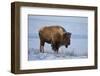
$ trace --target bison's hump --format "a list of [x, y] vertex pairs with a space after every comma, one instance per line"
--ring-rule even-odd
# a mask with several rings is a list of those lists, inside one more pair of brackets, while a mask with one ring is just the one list
[[59, 25], [52, 25], [50, 26], [45, 26], [40, 28], [39, 32], [46, 31], [57, 32], [62, 33], [67, 31], [61, 26]]

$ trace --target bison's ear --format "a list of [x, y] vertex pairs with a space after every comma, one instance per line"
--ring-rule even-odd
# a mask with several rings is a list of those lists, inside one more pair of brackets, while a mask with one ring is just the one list
[[71, 36], [71, 33], [69, 32], [66, 33], [68, 34], [66, 35]]
[[69, 32], [65, 32], [63, 35], [64, 37], [67, 36], [71, 37], [71, 33]]

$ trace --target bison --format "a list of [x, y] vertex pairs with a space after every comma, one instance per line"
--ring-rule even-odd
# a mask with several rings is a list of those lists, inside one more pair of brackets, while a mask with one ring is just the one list
[[40, 52], [44, 52], [44, 46], [45, 42], [51, 44], [52, 49], [56, 52], [58, 53], [59, 47], [64, 45], [67, 49], [68, 45], [70, 45], [70, 43], [71, 33], [66, 31], [63, 27], [59, 26], [44, 26], [46, 27], [42, 27], [39, 31], [40, 45]]

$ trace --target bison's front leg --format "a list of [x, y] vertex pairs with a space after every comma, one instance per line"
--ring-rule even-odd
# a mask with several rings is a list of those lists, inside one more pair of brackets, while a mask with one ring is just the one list
[[44, 44], [45, 42], [44, 41], [40, 41], [40, 52], [44, 53]]
[[58, 53], [59, 48], [60, 47], [55, 44], [53, 44], [51, 45], [53, 50], [54, 50], [55, 53]]

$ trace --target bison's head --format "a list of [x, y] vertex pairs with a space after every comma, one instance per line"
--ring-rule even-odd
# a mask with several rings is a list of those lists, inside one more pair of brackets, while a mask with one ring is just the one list
[[71, 33], [67, 32], [66, 31], [63, 35], [63, 42], [66, 48], [69, 46], [67, 45], [70, 45], [71, 38], [70, 40], [71, 36]]

